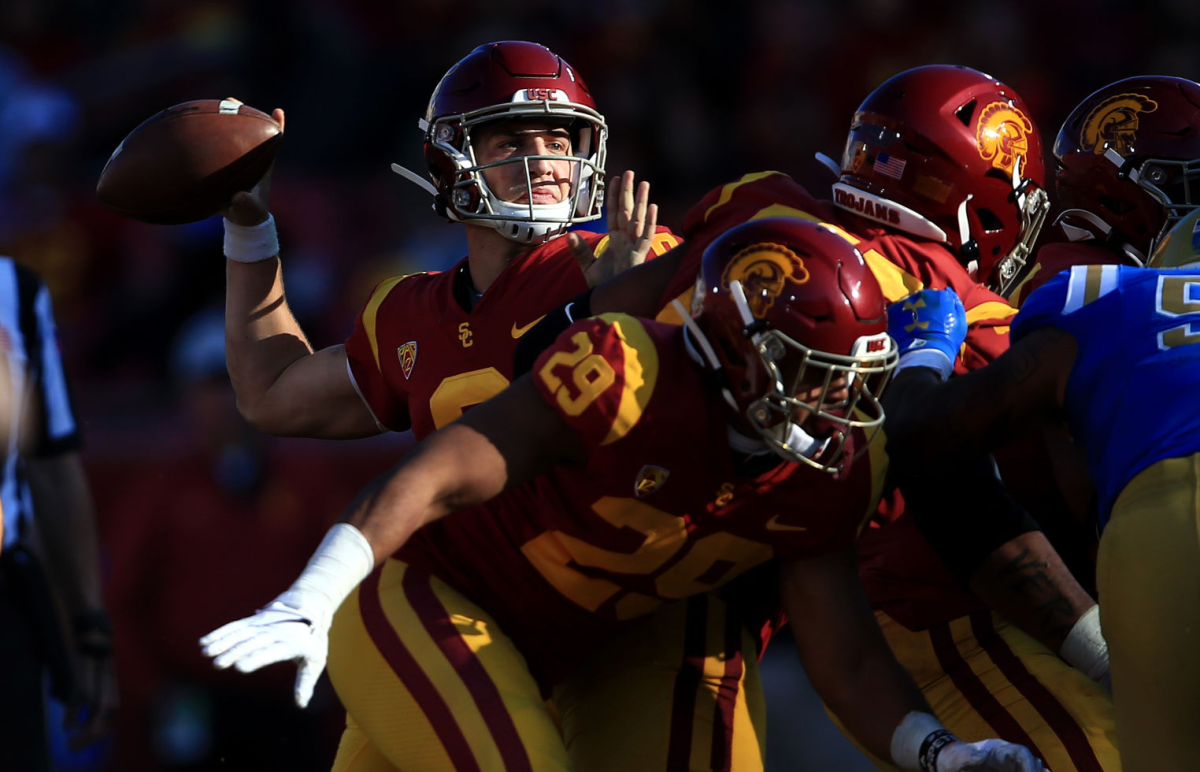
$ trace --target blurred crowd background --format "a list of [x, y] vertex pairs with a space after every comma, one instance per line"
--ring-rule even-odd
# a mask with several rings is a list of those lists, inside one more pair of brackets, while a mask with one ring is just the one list
[[391, 161], [421, 169], [419, 118], [440, 75], [476, 45], [500, 38], [546, 43], [582, 72], [610, 126], [609, 173], [631, 168], [652, 184], [662, 223], [674, 226], [707, 189], [749, 171], [783, 169], [817, 191], [826, 191], [830, 176], [812, 157], [817, 150], [838, 157], [855, 106], [882, 80], [913, 65], [952, 61], [988, 71], [1023, 93], [1049, 149], [1060, 122], [1079, 99], [1112, 80], [1141, 73], [1200, 77], [1200, 5], [1193, 0], [952, 2], [948, 0], [594, 0], [588, 3], [460, 0], [3, 0], [0, 4], [0, 251], [40, 271], [53, 291], [63, 351], [88, 442], [85, 455], [99, 509], [124, 708], [116, 739], [84, 755], [59, 757], [63, 769], [326, 769], [341, 717], [328, 689], [306, 715], [288, 709], [290, 672], [220, 677], [200, 657], [194, 640], [217, 625], [243, 615], [281, 590], [358, 487], [388, 466], [405, 446], [403, 437], [352, 443], [268, 440], [240, 424], [224, 374], [220, 314], [224, 281], [220, 218], [178, 228], [142, 225], [102, 209], [93, 193], [98, 174], [121, 138], [148, 116], [179, 101], [235, 96], [260, 109], [285, 108], [288, 122], [272, 189], [290, 301], [318, 348], [343, 341], [373, 284], [388, 275], [446, 268], [466, 253], [462, 229], [436, 218], [425, 194], [388, 170]]

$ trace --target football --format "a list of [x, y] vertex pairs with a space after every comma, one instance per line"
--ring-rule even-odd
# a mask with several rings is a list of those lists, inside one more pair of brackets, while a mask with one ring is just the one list
[[186, 101], [155, 114], [132, 131], [118, 146], [104, 166], [97, 187], [99, 200], [114, 211], [137, 220], [155, 224], [181, 224], [207, 219], [228, 205], [234, 193], [252, 188], [275, 160], [282, 134], [280, 126], [271, 116], [234, 100], [210, 100]]

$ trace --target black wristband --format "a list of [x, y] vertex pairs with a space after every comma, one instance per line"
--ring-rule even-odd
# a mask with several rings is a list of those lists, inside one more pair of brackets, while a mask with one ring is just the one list
[[945, 746], [957, 741], [957, 737], [945, 728], [932, 731], [922, 742], [918, 755], [918, 763], [922, 772], [937, 772], [937, 757]]

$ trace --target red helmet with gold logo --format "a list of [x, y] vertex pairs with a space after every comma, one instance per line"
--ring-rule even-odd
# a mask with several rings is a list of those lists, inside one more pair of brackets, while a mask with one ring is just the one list
[[1044, 162], [1040, 135], [1019, 95], [1010, 87], [981, 72], [957, 65], [929, 65], [905, 71], [888, 80], [865, 99], [855, 114], [843, 154], [839, 182], [834, 185], [834, 201], [839, 207], [918, 237], [946, 244], [981, 283], [1002, 291], [1017, 277], [1050, 207], [1044, 184]]
[[879, 285], [858, 250], [827, 227], [793, 218], [766, 218], [732, 228], [705, 249], [691, 311], [699, 333], [695, 342], [710, 366], [722, 374], [725, 397], [732, 408], [750, 422], [770, 448], [786, 458], [836, 473], [843, 467], [847, 431], [854, 427], [878, 427], [884, 418], [879, 398], [897, 358], [894, 345], [887, 333], [885, 301]]
[[1163, 76], [1141, 76], [1118, 81], [1091, 94], [1068, 116], [1055, 141], [1056, 187], [1064, 211], [1059, 220], [1071, 237], [1090, 235], [1121, 245], [1130, 256], [1145, 262], [1163, 233], [1200, 203], [1200, 84], [1186, 79]]
[[[452, 221], [470, 221], [495, 227], [505, 237], [518, 242], [537, 244], [565, 233], [569, 226], [599, 218], [602, 210], [607, 127], [583, 78], [570, 64], [542, 45], [523, 41], [502, 41], [479, 46], [452, 67], [436, 86], [420, 125], [425, 135], [424, 153], [430, 181], [394, 163], [392, 169], [435, 195], [435, 210]], [[557, 204], [534, 204], [529, 163], [538, 160], [565, 160], [557, 156], [519, 156], [483, 165], [477, 160], [472, 133], [482, 125], [515, 120], [561, 123], [572, 129], [571, 194]], [[511, 203], [490, 190], [481, 171], [504, 164], [524, 165], [529, 192], [528, 203]]]

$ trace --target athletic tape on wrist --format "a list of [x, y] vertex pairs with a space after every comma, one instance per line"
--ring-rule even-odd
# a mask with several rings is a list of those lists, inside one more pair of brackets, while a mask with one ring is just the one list
[[276, 225], [272, 214], [265, 221], [255, 226], [243, 226], [232, 222], [227, 218], [223, 219], [225, 235], [224, 240], [224, 254], [228, 259], [243, 263], [252, 263], [267, 260], [278, 255], [280, 250]]
[[289, 592], [317, 594], [328, 600], [331, 615], [360, 582], [368, 576], [374, 568], [374, 554], [370, 544], [362, 533], [355, 527], [347, 523], [338, 523], [331, 528], [295, 583], [289, 588]]
[[1094, 680], [1102, 683], [1109, 670], [1109, 654], [1107, 645], [1101, 630], [1099, 605], [1095, 605], [1081, 615], [1068, 634], [1059, 652], [1064, 661], [1086, 674]]
[[928, 712], [914, 710], [907, 714], [894, 731], [891, 742], [891, 752], [893, 763], [900, 768], [914, 771], [926, 769], [921, 762], [930, 739], [939, 733], [945, 733], [954, 739], [937, 718]]

